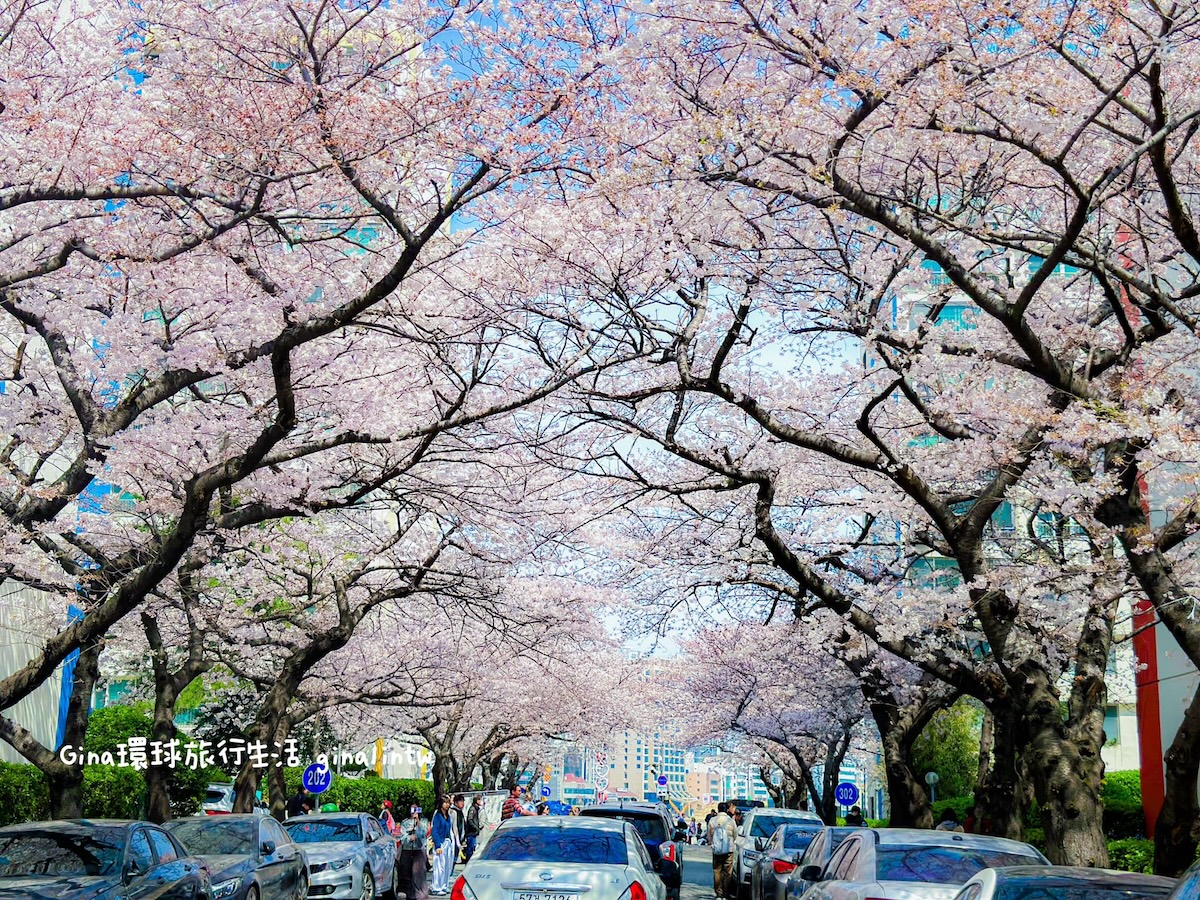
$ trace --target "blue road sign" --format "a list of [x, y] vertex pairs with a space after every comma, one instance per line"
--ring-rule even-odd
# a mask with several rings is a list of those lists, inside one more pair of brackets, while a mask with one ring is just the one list
[[843, 782], [837, 785], [835, 792], [835, 797], [838, 803], [844, 806], [849, 806], [855, 804], [859, 798], [859, 790], [853, 783]]
[[668, 779], [666, 775], [659, 775], [657, 781], [660, 786], [666, 786], [668, 783]]
[[541, 795], [544, 797], [549, 798], [551, 794], [551, 788], [547, 785], [543, 785], [541, 789]]
[[328, 790], [332, 783], [332, 773], [327, 765], [320, 763], [313, 763], [306, 768], [302, 776], [302, 784], [305, 790], [314, 794], [319, 794]]

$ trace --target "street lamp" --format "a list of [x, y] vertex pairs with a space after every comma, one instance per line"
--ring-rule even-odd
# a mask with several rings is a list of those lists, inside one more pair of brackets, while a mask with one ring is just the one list
[[925, 776], [925, 780], [930, 789], [930, 801], [931, 805], [936, 802], [936, 786], [939, 780], [939, 777], [936, 772], [929, 771]]

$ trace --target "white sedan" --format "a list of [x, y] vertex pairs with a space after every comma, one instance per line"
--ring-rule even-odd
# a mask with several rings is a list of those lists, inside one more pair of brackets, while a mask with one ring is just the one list
[[451, 900], [666, 900], [666, 890], [636, 830], [627, 822], [619, 819], [555, 816], [517, 817], [503, 822], [484, 847], [469, 863], [453, 887]]
[[965, 882], [981, 870], [994, 867], [1027, 865], [1049, 866], [1049, 861], [1030, 844], [1001, 838], [934, 830], [890, 829], [859, 829], [845, 839], [827, 863], [818, 880], [803, 894], [803, 900], [951, 900]]

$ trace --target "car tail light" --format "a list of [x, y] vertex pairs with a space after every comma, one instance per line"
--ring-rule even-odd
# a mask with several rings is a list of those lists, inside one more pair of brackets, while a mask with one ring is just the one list
[[789, 874], [796, 868], [796, 864], [787, 860], [775, 859], [772, 864], [774, 872], [778, 875], [785, 875]]
[[634, 879], [629, 888], [629, 894], [630, 900], [647, 900], [647, 892], [643, 885], [638, 881]]
[[466, 881], [465, 876], [460, 875], [453, 886], [451, 894], [451, 900], [466, 900]]

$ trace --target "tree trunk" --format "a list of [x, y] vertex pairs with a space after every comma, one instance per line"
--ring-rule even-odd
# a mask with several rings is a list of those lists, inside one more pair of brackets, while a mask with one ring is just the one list
[[1046, 854], [1054, 864], [1105, 868], [1108, 864], [1107, 844], [1103, 830], [1103, 807], [1100, 795], [1104, 766], [1100, 754], [1103, 714], [1101, 705], [1099, 734], [1088, 734], [1086, 724], [1070, 727], [1064, 722], [1059, 699], [1047, 673], [1031, 664], [1023, 667], [1024, 681], [1022, 708], [1023, 754], [1032, 778], [1046, 836]]
[[49, 791], [49, 814], [51, 819], [71, 819], [83, 817], [83, 766], [67, 766], [63, 765], [45, 773], [46, 780]]
[[[151, 766], [146, 771], [146, 816], [149, 821], [157, 823], [165, 822], [173, 817], [168, 788], [172, 770], [165, 765]], [[152, 728], [152, 740], [165, 744], [175, 736], [174, 713], [176, 697], [174, 680], [170, 678], [162, 679], [156, 678], [155, 703]]]
[[911, 760], [911, 741], [902, 742], [900, 732], [890, 727], [882, 742], [885, 777], [890, 806], [890, 827], [932, 828], [934, 823], [932, 810], [925, 785], [918, 779]]
[[270, 814], [279, 821], [283, 821], [287, 816], [287, 803], [288, 795], [284, 767], [274, 766], [268, 772]]
[[1020, 773], [1015, 714], [1011, 708], [1005, 705], [985, 711], [985, 732], [989, 732], [990, 759], [983, 760], [984, 744], [981, 736], [981, 755], [980, 772], [987, 772], [976, 785], [975, 800], [976, 832], [1019, 840], [1023, 839], [1026, 788]]
[[1154, 862], [1155, 874], [1177, 877], [1196, 859], [1197, 829], [1200, 825], [1200, 805], [1197, 801], [1197, 784], [1200, 777], [1200, 689], [1193, 696], [1180, 727], [1165, 755], [1165, 791], [1164, 802], [1155, 824], [1155, 847]]

